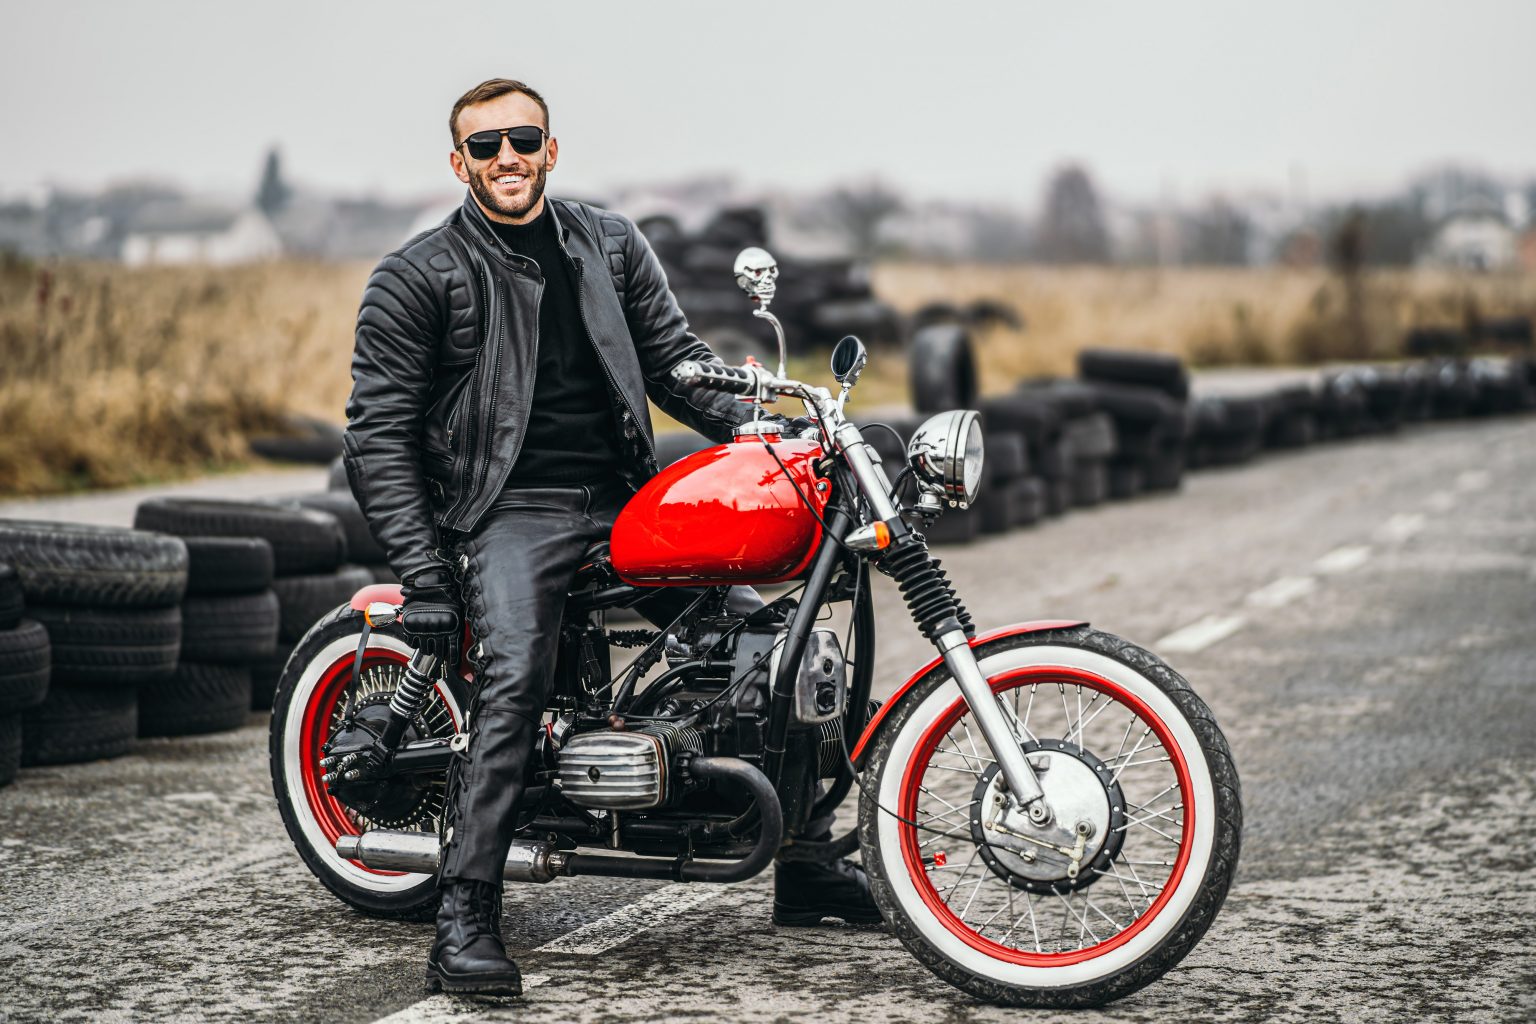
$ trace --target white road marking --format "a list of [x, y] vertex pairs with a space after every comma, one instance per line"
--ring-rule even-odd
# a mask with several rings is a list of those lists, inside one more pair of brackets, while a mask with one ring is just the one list
[[1276, 579], [1269, 584], [1248, 594], [1246, 600], [1248, 604], [1265, 609], [1277, 609], [1314, 591], [1316, 587], [1315, 578], [1308, 576], [1288, 576]]
[[1346, 545], [1332, 550], [1314, 562], [1313, 567], [1317, 572], [1328, 574], [1341, 574], [1357, 568], [1368, 560], [1372, 550], [1366, 545]]
[[1461, 491], [1475, 491], [1485, 489], [1490, 482], [1490, 474], [1485, 470], [1469, 470], [1458, 475], [1455, 484], [1457, 489]]
[[1165, 636], [1154, 645], [1154, 649], [1160, 652], [1181, 653], [1196, 653], [1233, 634], [1246, 624], [1246, 618], [1241, 614], [1224, 616], [1211, 615]]
[[[579, 928], [521, 955], [519, 959], [537, 955], [592, 956], [608, 951], [667, 918], [683, 913], [723, 893], [728, 887], [719, 885], [677, 883], [658, 889], [598, 920]], [[437, 993], [378, 1020], [373, 1024], [458, 1024], [462, 1022], [521, 1018], [525, 1010], [516, 1004], [480, 1003]], [[537, 973], [523, 975], [524, 992], [550, 982], [552, 975]]]
[[640, 899], [604, 917], [537, 948], [533, 952], [583, 956], [600, 954], [626, 941], [663, 920], [691, 909], [719, 895], [724, 889], [719, 885], [678, 883], [653, 891]]
[[1441, 490], [1430, 494], [1426, 501], [1426, 505], [1433, 511], [1443, 513], [1449, 511], [1456, 505], [1458, 499], [1457, 494], [1451, 491]]
[[1425, 524], [1425, 515], [1418, 513], [1400, 513], [1392, 516], [1375, 532], [1376, 539], [1389, 543], [1402, 543], [1422, 530]]

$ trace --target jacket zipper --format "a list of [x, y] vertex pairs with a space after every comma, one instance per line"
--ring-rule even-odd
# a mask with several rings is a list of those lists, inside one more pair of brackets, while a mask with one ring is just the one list
[[[470, 423], [465, 441], [454, 453], [453, 479], [458, 488], [458, 497], [453, 507], [443, 516], [450, 525], [462, 511], [469, 497], [467, 482], [464, 478], [467, 468], [464, 464], [474, 438], [474, 425], [478, 419]], [[485, 300], [481, 305], [481, 335], [484, 340], [483, 348], [492, 348], [492, 339], [489, 334], [488, 304], [493, 300], [489, 273], [482, 261], [479, 267]], [[477, 364], [471, 406], [479, 412], [480, 380], [480, 368]], [[493, 376], [493, 401], [496, 381], [500, 378], [500, 346], [496, 344], [494, 353], [495, 361]]]
[[578, 313], [584, 332], [593, 348], [603, 369], [611, 391], [617, 395], [627, 410], [652, 464], [656, 464], [656, 452], [644, 429], [643, 422], [636, 414], [623, 391], [619, 388], [606, 358], [590, 332], [582, 299], [584, 288], [584, 261], [566, 253], [566, 258], [572, 262], [577, 275], [578, 291]]

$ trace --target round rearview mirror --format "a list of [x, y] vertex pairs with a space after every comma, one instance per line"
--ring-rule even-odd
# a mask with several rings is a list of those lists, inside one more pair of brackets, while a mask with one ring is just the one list
[[860, 339], [851, 334], [842, 338], [834, 348], [830, 359], [831, 371], [835, 379], [841, 383], [851, 387], [855, 382], [867, 362], [867, 351]]

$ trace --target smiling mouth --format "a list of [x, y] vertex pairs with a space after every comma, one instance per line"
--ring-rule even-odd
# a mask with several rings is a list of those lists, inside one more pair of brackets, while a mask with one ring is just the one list
[[526, 180], [526, 176], [522, 174], [504, 174], [496, 176], [493, 180], [498, 186], [508, 186], [515, 187], [521, 184]]

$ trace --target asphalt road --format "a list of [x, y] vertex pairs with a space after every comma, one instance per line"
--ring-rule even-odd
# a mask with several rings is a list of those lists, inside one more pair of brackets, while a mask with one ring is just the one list
[[[29, 771], [0, 795], [0, 1020], [405, 1021], [532, 1019], [555, 1021], [1323, 1021], [1536, 1020], [1536, 883], [1536, 605], [1536, 419], [1439, 425], [1192, 476], [1182, 494], [1108, 506], [943, 554], [961, 593], [982, 625], [1072, 614], [1163, 651], [1211, 705], [1229, 737], [1242, 778], [1248, 827], [1238, 879], [1216, 924], [1182, 966], [1143, 992], [1101, 1011], [1057, 1015], [990, 1008], [936, 980], [882, 930], [777, 930], [769, 923], [770, 879], [713, 888], [583, 878], [509, 892], [508, 938], [532, 985], [518, 1007], [493, 1009], [424, 997], [419, 983], [430, 927], [371, 921], [345, 910], [312, 879], [291, 849], [271, 801], [263, 723], [206, 739], [148, 741], [127, 759]], [[929, 656], [888, 589], [881, 592], [879, 684], [889, 689]], [[266, 486], [231, 477], [223, 490]]]

